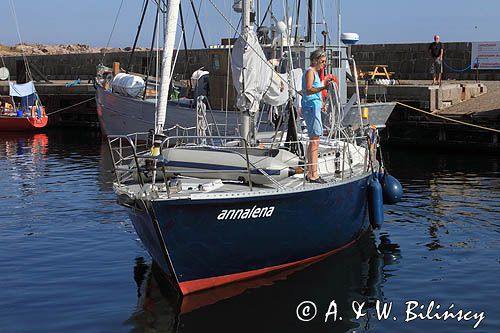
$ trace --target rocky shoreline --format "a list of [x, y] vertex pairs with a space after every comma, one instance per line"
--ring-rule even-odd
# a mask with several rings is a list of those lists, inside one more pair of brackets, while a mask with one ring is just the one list
[[[62, 44], [56, 45], [23, 43], [21, 44], [17, 44], [13, 46], [9, 46], [0, 44], [0, 55], [3, 56], [34, 55], [44, 55], [67, 54], [97, 53], [120, 52], [127, 52], [133, 49], [130, 47], [121, 48], [101, 47], [94, 47], [84, 44]], [[136, 48], [137, 51], [148, 49], [141, 47]]]

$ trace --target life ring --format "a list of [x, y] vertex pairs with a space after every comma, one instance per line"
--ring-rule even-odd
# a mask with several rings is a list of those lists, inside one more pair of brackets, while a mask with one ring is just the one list
[[[326, 83], [328, 79], [332, 79], [335, 83], [338, 89], [338, 80], [336, 76], [332, 74], [327, 74], [322, 80], [323, 85], [326, 85]], [[326, 100], [328, 96], [328, 92], [327, 90], [323, 90], [322, 93], [323, 100]]]

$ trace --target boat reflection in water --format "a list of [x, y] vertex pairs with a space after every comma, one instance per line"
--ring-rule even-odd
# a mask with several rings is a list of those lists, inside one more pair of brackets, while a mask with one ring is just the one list
[[16, 156], [29, 156], [34, 160], [45, 159], [47, 154], [49, 138], [46, 134], [42, 133], [32, 134], [34, 133], [0, 133], [0, 156], [4, 156], [8, 158]]
[[[371, 315], [375, 313], [376, 300], [384, 300], [383, 287], [390, 275], [385, 273], [385, 266], [395, 264], [400, 257], [399, 246], [391, 243], [387, 234], [380, 234], [380, 245], [376, 246], [375, 235], [370, 231], [362, 236], [356, 244], [307, 268], [288, 270], [250, 280], [180, 297], [162, 276], [155, 264], [147, 265], [142, 257], [137, 259], [134, 274], [138, 287], [138, 304], [136, 310], [126, 324], [133, 326], [132, 332], [154, 331], [159, 332], [168, 332], [235, 331], [269, 331], [284, 332], [321, 331], [333, 329], [344, 332], [353, 329], [364, 331], [374, 326], [377, 322]], [[296, 317], [297, 305], [306, 300], [314, 302], [317, 307], [317, 315], [314, 320], [303, 322]], [[339, 316], [342, 320], [324, 322], [328, 307], [332, 299], [336, 302]], [[365, 302], [366, 316], [356, 321], [352, 306], [352, 301]]]

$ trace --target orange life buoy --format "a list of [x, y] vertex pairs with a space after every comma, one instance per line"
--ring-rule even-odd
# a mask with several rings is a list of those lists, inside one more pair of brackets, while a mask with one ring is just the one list
[[[331, 74], [327, 74], [322, 80], [323, 85], [325, 85], [327, 80], [330, 79], [332, 79], [334, 81], [338, 89], [338, 80], [335, 75]], [[328, 94], [327, 90], [323, 90], [322, 93], [323, 100], [325, 100], [327, 98]]]

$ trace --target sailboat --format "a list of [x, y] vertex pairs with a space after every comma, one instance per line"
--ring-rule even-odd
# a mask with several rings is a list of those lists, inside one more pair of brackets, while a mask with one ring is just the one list
[[[9, 80], [9, 96], [0, 96], [0, 131], [24, 131], [37, 130], [46, 126], [48, 122], [48, 117], [37, 93], [31, 73], [27, 58], [23, 54], [26, 76], [26, 81], [19, 82], [20, 78], [17, 78], [18, 82], [16, 83], [10, 81], [10, 73], [4, 62], [3, 57], [0, 55], [3, 65], [0, 69], [0, 80]], [[20, 36], [17, 19], [13, 2], [10, 2], [11, 6], [19, 36]]]
[[[45, 127], [48, 122], [48, 117], [45, 112], [45, 107], [41, 105], [41, 103], [35, 88], [34, 83], [31, 81], [27, 83], [19, 84], [10, 82], [10, 96], [4, 99], [0, 108], [0, 131], [23, 131], [36, 130]], [[15, 103], [15, 99], [20, 99], [19, 103]]]
[[[250, 21], [250, 1], [243, 1], [242, 16], [242, 30], [233, 50], [233, 79], [239, 95], [238, 103], [241, 113], [241, 136], [226, 136], [208, 135], [199, 129], [192, 133], [171, 132], [164, 127], [167, 109], [167, 100], [179, 0], [170, 0], [168, 6], [168, 24], [162, 66], [162, 77], [155, 132], [123, 135], [109, 135], [108, 140], [115, 176], [114, 188], [119, 203], [126, 208], [139, 237], [153, 259], [184, 296], [272, 272], [308, 265], [352, 245], [371, 226], [376, 229], [383, 224], [383, 201], [399, 201], [402, 193], [399, 183], [384, 171], [383, 161], [377, 152], [379, 143], [377, 126], [371, 125], [363, 114], [358, 92], [347, 105], [331, 102], [331, 127], [320, 140], [318, 170], [325, 183], [309, 183], [305, 176], [311, 165], [303, 153], [308, 143], [307, 135], [303, 133], [294, 112], [293, 103], [289, 103], [288, 128], [286, 132], [278, 131], [261, 135], [255, 131], [255, 116], [266, 89], [250, 79], [274, 74], [265, 59]], [[292, 73], [290, 69], [286, 84], [291, 99], [293, 95]], [[354, 110], [358, 124], [346, 124], [344, 120]], [[333, 83], [329, 89], [332, 96], [339, 100], [338, 92]]]
[[[124, 135], [136, 132], [146, 132], [155, 127], [156, 112], [158, 107], [156, 89], [158, 84], [156, 80], [149, 75], [143, 75], [122, 70], [117, 62], [112, 68], [101, 65], [98, 66], [95, 82], [97, 110], [101, 131], [105, 135]], [[238, 112], [210, 107], [207, 88], [200, 88], [205, 86], [204, 82], [208, 81], [209, 71], [196, 70], [191, 77], [191, 83], [193, 87], [193, 98], [169, 99], [168, 104], [169, 111], [165, 121], [165, 128], [181, 127], [186, 128], [193, 128], [196, 124], [199, 107], [205, 107], [207, 121], [213, 126], [213, 131], [233, 135], [239, 134], [241, 117]], [[283, 81], [286, 82], [286, 73], [276, 74], [260, 83], [270, 87], [263, 98], [263, 104], [267, 104], [267, 98], [273, 98], [277, 100], [286, 101], [289, 92], [283, 90]], [[383, 126], [394, 108], [395, 103], [373, 103], [362, 106], [369, 111], [370, 123]], [[300, 68], [304, 68], [308, 54], [315, 49], [310, 45], [302, 45], [298, 41], [294, 43], [288, 40], [293, 54], [300, 55], [296, 59], [300, 64]], [[266, 107], [261, 107], [259, 117], [259, 127], [266, 130], [270, 130], [276, 125], [267, 120], [272, 118], [274, 108]], [[343, 78], [346, 74], [346, 67], [338, 73], [341, 87], [339, 95], [342, 103], [346, 104], [347, 85]], [[324, 46], [331, 55], [338, 51], [335, 47]], [[275, 53], [276, 46], [267, 47], [266, 52]], [[234, 5], [241, 9], [241, 1], [236, 1]], [[177, 57], [173, 55], [172, 59], [175, 65]], [[204, 97], [200, 101], [197, 97]], [[233, 89], [232, 86], [225, 89]], [[276, 38], [280, 41], [285, 39]], [[300, 90], [296, 85], [295, 89]]]
[[[150, 68], [154, 57], [150, 54], [145, 75], [122, 70], [119, 63], [114, 63], [112, 69], [101, 64], [97, 68], [97, 73], [94, 80], [96, 92], [97, 112], [101, 130], [104, 135], [122, 135], [135, 132], [145, 132], [155, 127], [156, 111], [158, 107], [158, 77], [151, 77]], [[169, 112], [166, 121], [165, 128], [170, 128], [178, 125], [184, 128], [190, 128], [196, 125], [197, 111], [199, 107], [208, 107], [207, 116], [210, 123], [219, 125], [221, 131], [224, 124], [224, 133], [234, 134], [238, 125], [239, 113], [226, 110], [211, 109], [207, 98], [198, 99], [199, 95], [207, 90], [208, 80], [208, 72], [199, 70], [191, 76], [191, 83], [193, 90], [193, 99], [173, 98], [168, 101]], [[158, 3], [156, 14], [151, 51], [152, 54], [154, 41], [158, 43], [160, 34], [157, 30], [159, 24], [162, 3]], [[149, 0], [144, 2], [142, 17], [134, 44], [134, 50], [148, 6]], [[177, 56], [171, 59], [176, 62]], [[160, 70], [158, 65], [156, 71]]]

